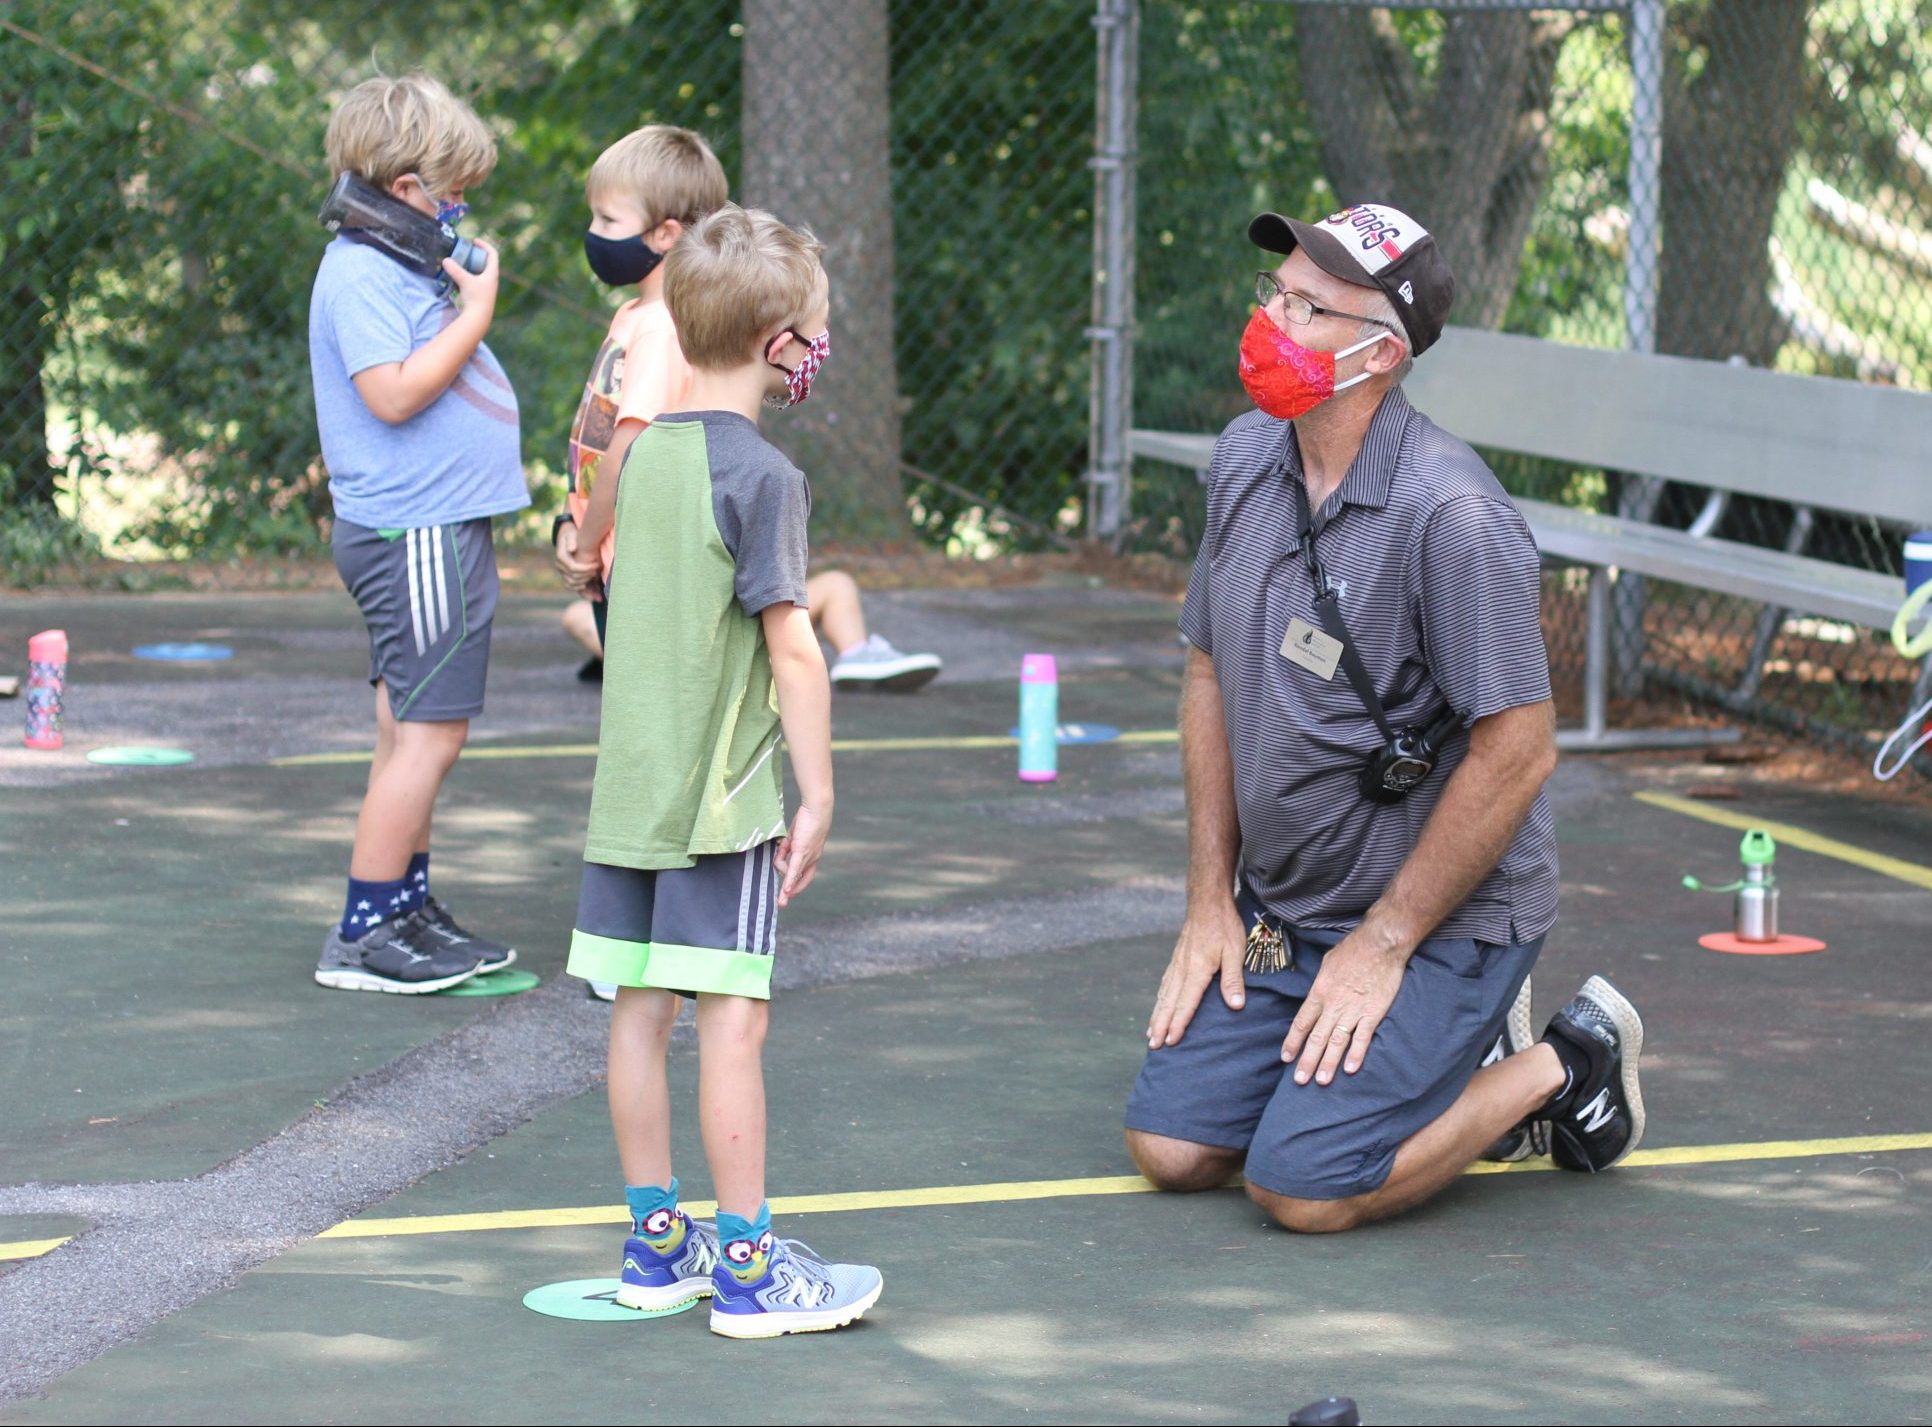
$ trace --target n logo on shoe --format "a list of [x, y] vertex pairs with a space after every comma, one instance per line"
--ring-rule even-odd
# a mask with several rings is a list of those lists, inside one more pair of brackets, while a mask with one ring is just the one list
[[1583, 1123], [1584, 1133], [1594, 1133], [1611, 1120], [1615, 1112], [1615, 1106], [1611, 1101], [1610, 1088], [1606, 1085], [1594, 1099], [1577, 1112], [1575, 1118]]

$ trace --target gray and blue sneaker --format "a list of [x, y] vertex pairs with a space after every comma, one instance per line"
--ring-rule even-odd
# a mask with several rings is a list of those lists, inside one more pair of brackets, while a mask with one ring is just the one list
[[737, 1339], [764, 1339], [795, 1333], [832, 1330], [855, 1322], [876, 1302], [882, 1291], [882, 1276], [874, 1266], [829, 1263], [796, 1240], [776, 1240], [768, 1230], [755, 1242], [742, 1240], [725, 1247], [712, 1273], [713, 1287], [710, 1327], [712, 1332]]
[[932, 681], [941, 671], [942, 663], [938, 656], [930, 653], [904, 654], [875, 633], [836, 659], [830, 671], [831, 682], [836, 688], [881, 690], [891, 692], [912, 692]]
[[[1540, 1112], [1518, 1123], [1492, 1144], [1482, 1157], [1485, 1161], [1511, 1163], [1549, 1153], [1549, 1131], [1545, 1112]], [[1509, 1013], [1504, 1031], [1486, 1054], [1479, 1068], [1489, 1066], [1533, 1046], [1531, 979], [1526, 977]]]
[[467, 980], [478, 973], [481, 963], [476, 955], [448, 947], [428, 934], [420, 916], [413, 912], [406, 916], [379, 923], [355, 941], [342, 936], [338, 925], [330, 927], [313, 977], [318, 984], [334, 989], [413, 994], [431, 994]]
[[480, 958], [479, 974], [487, 975], [506, 968], [516, 961], [518, 955], [514, 949], [469, 931], [458, 924], [445, 906], [434, 895], [427, 895], [417, 911], [424, 930], [435, 943], [456, 952]]
[[680, 1209], [658, 1209], [645, 1220], [641, 1230], [626, 1239], [617, 1303], [652, 1316], [666, 1316], [688, 1310], [713, 1293], [713, 1272], [720, 1255], [715, 1224], [694, 1221]]

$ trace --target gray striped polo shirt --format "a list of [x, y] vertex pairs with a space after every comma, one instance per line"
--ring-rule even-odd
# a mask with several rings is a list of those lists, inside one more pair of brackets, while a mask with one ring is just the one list
[[[1294, 926], [1347, 927], [1358, 922], [1398, 873], [1468, 746], [1465, 731], [1453, 732], [1436, 771], [1400, 804], [1376, 806], [1358, 790], [1360, 767], [1384, 739], [1340, 668], [1328, 681], [1279, 654], [1291, 618], [1321, 628], [1311, 576], [1298, 550], [1298, 484], [1303, 478], [1292, 424], [1255, 411], [1231, 421], [1215, 444], [1208, 475], [1207, 522], [1179, 624], [1185, 639], [1213, 659], [1226, 715], [1246, 876], [1267, 909]], [[1453, 707], [1465, 723], [1552, 697], [1539, 612], [1539, 557], [1527, 526], [1481, 458], [1413, 408], [1399, 388], [1386, 395], [1343, 482], [1314, 515], [1320, 561], [1340, 593], [1342, 613], [1392, 724], [1425, 726]], [[1496, 869], [1435, 933], [1517, 944], [1545, 934], [1556, 919], [1557, 866], [1553, 818], [1541, 793]]]

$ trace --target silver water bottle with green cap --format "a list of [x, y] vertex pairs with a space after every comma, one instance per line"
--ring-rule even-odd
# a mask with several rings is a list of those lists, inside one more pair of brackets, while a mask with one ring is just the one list
[[1750, 829], [1740, 843], [1743, 876], [1739, 881], [1720, 887], [1706, 887], [1695, 876], [1684, 876], [1683, 885], [1692, 890], [1734, 893], [1734, 935], [1741, 942], [1765, 943], [1778, 940], [1778, 891], [1773, 870], [1776, 850], [1772, 836], [1765, 829]]

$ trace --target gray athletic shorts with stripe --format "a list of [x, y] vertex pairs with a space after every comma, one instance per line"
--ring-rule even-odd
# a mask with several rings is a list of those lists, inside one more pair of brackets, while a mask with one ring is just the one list
[[775, 866], [777, 838], [744, 852], [697, 856], [694, 866], [651, 871], [585, 862], [567, 972], [583, 979], [632, 987], [666, 989], [688, 995], [723, 994], [769, 1000], [775, 950], [778, 882]]
[[499, 586], [489, 517], [454, 524], [380, 531], [337, 519], [331, 543], [338, 573], [363, 614], [370, 637], [370, 682], [385, 685], [393, 716], [399, 720], [430, 722], [467, 720], [483, 710], [492, 622]]

